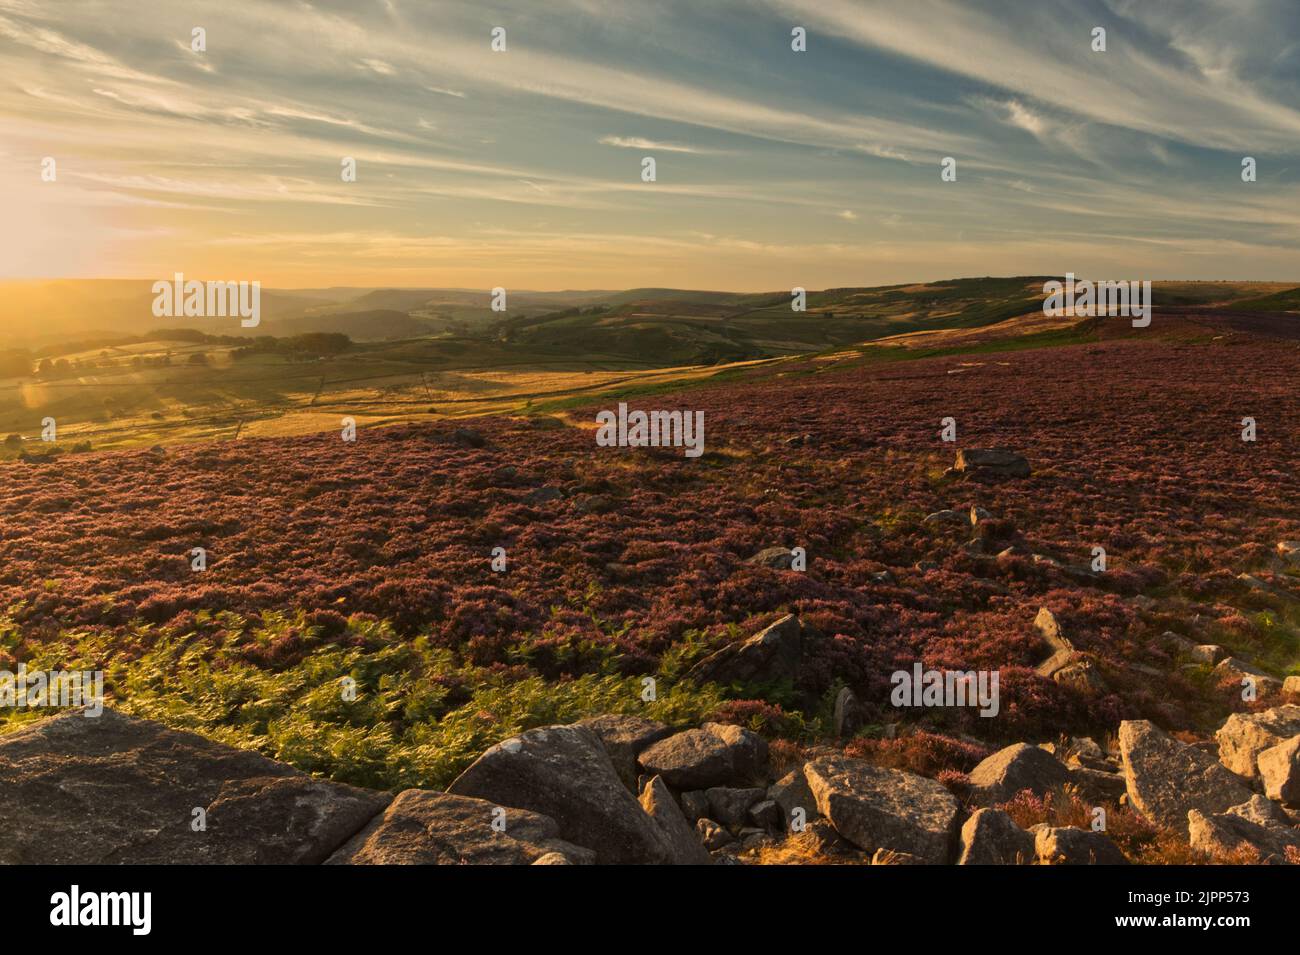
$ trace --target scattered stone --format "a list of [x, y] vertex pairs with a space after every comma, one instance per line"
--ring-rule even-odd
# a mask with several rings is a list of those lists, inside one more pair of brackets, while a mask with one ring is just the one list
[[1022, 791], [1029, 790], [1039, 796], [1064, 786], [1071, 778], [1070, 772], [1053, 755], [1038, 747], [1023, 743], [1018, 743], [1007, 747], [986, 758], [972, 770], [969, 776], [973, 803], [988, 805], [1009, 801]]
[[532, 504], [541, 504], [563, 499], [565, 495], [564, 491], [560, 488], [552, 486], [543, 486], [531, 490], [525, 497], [526, 502]]
[[1300, 734], [1259, 753], [1257, 767], [1267, 798], [1293, 806], [1300, 805]]
[[962, 827], [960, 838], [961, 849], [958, 865], [1023, 865], [1032, 864], [1036, 857], [1034, 836], [1019, 827], [1006, 812], [996, 809], [982, 808], [975, 811]]
[[1246, 849], [1258, 853], [1261, 862], [1272, 864], [1285, 864], [1287, 846], [1300, 849], [1300, 833], [1288, 827], [1264, 825], [1234, 813], [1206, 813], [1193, 809], [1188, 812], [1188, 834], [1191, 847], [1215, 858]]
[[1186, 833], [1188, 810], [1195, 809], [1208, 813], [1220, 812], [1248, 800], [1252, 793], [1242, 782], [1208, 754], [1174, 739], [1145, 720], [1130, 720], [1120, 723], [1119, 742], [1129, 804], [1148, 820], [1163, 827]]
[[777, 546], [764, 549], [750, 558], [745, 562], [777, 570], [791, 570], [794, 558], [792, 549], [784, 547]]
[[1075, 647], [1064, 635], [1058, 619], [1047, 607], [1041, 607], [1034, 620], [1034, 626], [1045, 641], [1056, 651], [1074, 651]]
[[1114, 772], [1114, 768], [1111, 764], [1107, 755], [1091, 737], [1070, 737], [1066, 752], [1066, 762], [1081, 766], [1110, 772]]
[[1036, 667], [1036, 673], [1041, 676], [1051, 678], [1058, 672], [1071, 664], [1075, 656], [1074, 652], [1070, 650], [1057, 650]]
[[714, 852], [732, 843], [736, 840], [726, 829], [717, 823], [707, 818], [702, 818], [697, 821], [696, 825], [700, 841], [707, 851]]
[[900, 851], [881, 848], [875, 851], [871, 859], [870, 865], [919, 865], [926, 864], [912, 854]]
[[1119, 801], [1126, 791], [1126, 780], [1121, 774], [1085, 767], [1076, 767], [1069, 771], [1069, 784], [1077, 788], [1083, 797], [1094, 803], [1114, 803]]
[[781, 813], [783, 826], [788, 828], [792, 820], [794, 809], [804, 809], [805, 821], [810, 822], [819, 815], [816, 801], [804, 775], [803, 767], [792, 771], [770, 787], [767, 793], [768, 798], [776, 803]]
[[1052, 671], [1050, 675], [1054, 682], [1071, 687], [1085, 693], [1105, 693], [1108, 688], [1096, 665], [1087, 660], [1073, 660]]
[[709, 802], [707, 792], [703, 790], [694, 790], [681, 793], [681, 808], [687, 820], [693, 823], [703, 817], [707, 817], [709, 812]]
[[619, 777], [597, 734], [583, 725], [537, 728], [489, 748], [451, 784], [447, 792], [484, 799], [500, 805], [526, 809], [552, 817], [559, 824], [561, 837], [594, 850], [600, 863], [663, 863], [672, 861], [671, 849], [656, 823], [647, 815]]
[[1188, 651], [1187, 656], [1196, 662], [1213, 665], [1224, 659], [1227, 655], [1227, 651], [1220, 646], [1211, 644], [1195, 645]]
[[1249, 780], [1258, 779], [1257, 759], [1260, 753], [1300, 733], [1300, 705], [1288, 704], [1257, 713], [1239, 713], [1231, 715], [1216, 734], [1221, 763], [1237, 775]]
[[968, 517], [970, 526], [977, 526], [986, 521], [990, 520], [991, 514], [983, 508], [975, 506], [971, 506]]
[[461, 427], [454, 430], [451, 437], [453, 442], [464, 447], [481, 448], [485, 446], [486, 442], [483, 436], [475, 430]]
[[756, 827], [766, 830], [774, 830], [782, 827], [782, 809], [774, 800], [764, 799], [749, 807], [749, 819]]
[[1035, 849], [1040, 865], [1129, 865], [1127, 858], [1104, 833], [1076, 828], [1046, 826], [1037, 830], [1035, 834]]
[[806, 763], [804, 772], [820, 812], [832, 823], [838, 833], [863, 850], [889, 849], [914, 855], [923, 863], [947, 863], [955, 831], [959, 808], [955, 798], [938, 782], [900, 770], [875, 767], [865, 761], [838, 756], [828, 756]]
[[841, 688], [834, 701], [833, 714], [833, 728], [835, 736], [840, 739], [851, 737], [863, 724], [863, 710], [856, 696], [851, 689], [846, 686]]
[[607, 496], [598, 494], [585, 495], [578, 500], [574, 506], [579, 513], [586, 514], [605, 514], [613, 510], [615, 506], [614, 502]]
[[[529, 865], [554, 854], [565, 861], [561, 864], [587, 864], [594, 861], [595, 852], [560, 840], [558, 823], [544, 815], [519, 809], [504, 809], [489, 801], [426, 790], [406, 790], [396, 797], [386, 811], [329, 858], [327, 865], [439, 865], [484, 864]], [[492, 825], [496, 819], [504, 820], [504, 828]]]
[[1277, 550], [1281, 557], [1287, 562], [1294, 565], [1300, 565], [1300, 540], [1286, 540], [1278, 542]]
[[760, 781], [764, 775], [767, 762], [767, 743], [762, 737], [738, 726], [706, 722], [702, 727], [676, 734], [653, 744], [641, 753], [638, 759], [639, 765], [648, 772], [661, 775], [669, 785], [677, 789], [706, 789], [713, 786]]
[[923, 523], [948, 523], [958, 525], [964, 525], [968, 523], [968, 516], [961, 511], [953, 509], [945, 509], [928, 514], [923, 520]]
[[1288, 676], [1284, 681], [1282, 689], [1285, 694], [1290, 695], [1300, 695], [1300, 675], [1295, 676]]
[[1279, 692], [1282, 686], [1281, 681], [1260, 669], [1236, 657], [1227, 657], [1219, 662], [1214, 668], [1213, 674], [1221, 680], [1230, 679], [1234, 682], [1241, 683], [1246, 676], [1252, 678], [1255, 682], [1257, 693], [1263, 695]]
[[684, 816], [661, 777], [655, 775], [645, 787], [640, 797], [641, 806], [660, 829], [671, 849], [671, 854], [674, 864], [708, 865], [713, 862], [692, 823]]
[[1020, 455], [1005, 449], [962, 449], [957, 452], [954, 470], [959, 473], [968, 475], [974, 479], [988, 482], [1029, 477], [1032, 471], [1026, 459]]
[[1266, 827], [1281, 826], [1285, 827], [1290, 825], [1291, 821], [1283, 810], [1276, 804], [1263, 796], [1256, 794], [1248, 802], [1229, 808], [1227, 812]]
[[[81, 709], [66, 711], [0, 738], [0, 864], [87, 865], [148, 864], [319, 864], [386, 808], [391, 797], [316, 778], [246, 750], [232, 748], [152, 721], [131, 717], [106, 707], [98, 717], [86, 716]], [[190, 829], [196, 807], [206, 810], [207, 831]]]
[[538, 857], [531, 865], [570, 865], [572, 864], [566, 856], [558, 852], [551, 852]]
[[687, 672], [686, 677], [697, 682], [738, 683], [767, 683], [797, 679], [803, 654], [805, 630], [795, 616], [787, 615], [745, 640], [729, 644], [700, 661]]
[[748, 821], [749, 808], [766, 796], [765, 789], [752, 788], [711, 787], [707, 792], [711, 817], [734, 831], [740, 828]]
[[608, 714], [581, 720], [577, 725], [588, 727], [598, 737], [620, 778], [632, 793], [640, 792], [638, 784], [637, 757], [648, 746], [671, 735], [672, 730], [661, 722], [633, 715], [620, 715]]

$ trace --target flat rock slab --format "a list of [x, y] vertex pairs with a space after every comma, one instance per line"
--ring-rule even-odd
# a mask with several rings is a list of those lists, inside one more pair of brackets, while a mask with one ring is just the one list
[[594, 852], [559, 839], [559, 825], [550, 817], [525, 810], [499, 807], [488, 801], [427, 790], [408, 790], [398, 794], [386, 811], [327, 860], [330, 865], [447, 865], [476, 864], [531, 865], [548, 856], [559, 855], [564, 861], [552, 859], [542, 864], [586, 864], [594, 861]]
[[[382, 811], [392, 797], [313, 777], [249, 751], [240, 750], [105, 708], [99, 717], [87, 717], [80, 711], [64, 712], [0, 740], [0, 864], [319, 864]], [[206, 812], [206, 831], [194, 831], [195, 808]]]
[[1119, 732], [1119, 741], [1128, 797], [1133, 807], [1150, 822], [1186, 835], [1188, 827], [1188, 812], [1194, 809], [1207, 814], [1219, 813], [1249, 800], [1253, 794], [1242, 781], [1206, 752], [1175, 740], [1148, 721], [1122, 721]]
[[831, 823], [839, 834], [863, 850], [885, 849], [910, 854], [926, 865], [947, 863], [954, 838], [959, 809], [956, 799], [938, 782], [900, 770], [880, 768], [861, 760], [838, 756], [827, 756], [805, 764], [804, 773], [819, 810]]
[[574, 725], [537, 728], [489, 748], [451, 784], [447, 792], [487, 800], [499, 806], [527, 809], [553, 818], [559, 825], [561, 838], [595, 850], [599, 864], [661, 864], [671, 861], [671, 848], [660, 831], [619, 777], [598, 736], [588, 727]]

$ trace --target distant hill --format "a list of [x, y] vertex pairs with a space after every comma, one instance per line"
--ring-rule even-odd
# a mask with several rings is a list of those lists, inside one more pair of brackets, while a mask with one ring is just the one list
[[[494, 312], [489, 289], [437, 288], [374, 288], [262, 289], [262, 324], [249, 330], [230, 318], [154, 318], [151, 281], [75, 280], [0, 283], [0, 326], [7, 332], [0, 349], [39, 347], [63, 340], [144, 334], [161, 327], [191, 327], [211, 334], [243, 336], [342, 333], [359, 342], [436, 337], [498, 343], [531, 356], [597, 358], [645, 367], [719, 363], [814, 352], [916, 332], [987, 327], [1039, 311], [1047, 276], [961, 278], [929, 283], [808, 290], [805, 311], [792, 310], [790, 290], [755, 293], [646, 287], [625, 290], [507, 291], [507, 311]], [[1157, 282], [1156, 307], [1230, 307], [1243, 311], [1300, 311], [1300, 289], [1286, 283], [1222, 282]]]

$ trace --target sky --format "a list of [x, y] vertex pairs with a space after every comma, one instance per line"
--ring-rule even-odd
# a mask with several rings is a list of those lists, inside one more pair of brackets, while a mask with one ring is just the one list
[[[221, 0], [0, 0], [0, 278], [188, 278], [259, 281], [270, 287], [382, 286], [557, 289], [655, 286], [747, 290], [875, 285], [981, 275], [1078, 273], [1104, 279], [1300, 279], [1300, 3], [1295, 0], [542, 0], [506, 3], [427, 0]], [[1257, 160], [1257, 182], [1242, 182], [1242, 157]], [[943, 158], [956, 159], [956, 181], [941, 181]], [[356, 182], [342, 181], [343, 158], [356, 160]], [[806, 52], [791, 49], [794, 28], [806, 30]], [[654, 157], [656, 181], [642, 181], [643, 158]], [[1105, 28], [1106, 51], [1093, 51], [1093, 28]], [[495, 27], [505, 29], [505, 52], [491, 49]], [[194, 28], [205, 30], [206, 51], [191, 48]]]

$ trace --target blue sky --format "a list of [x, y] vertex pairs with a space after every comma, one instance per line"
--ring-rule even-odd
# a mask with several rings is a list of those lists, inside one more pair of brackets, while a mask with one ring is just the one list
[[[243, 0], [221, 3], [0, 0], [0, 195], [13, 223], [3, 242], [0, 276], [160, 277], [176, 272], [283, 286], [374, 285], [543, 288], [661, 286], [748, 289], [886, 284], [966, 275], [1076, 272], [1114, 278], [1300, 279], [1300, 7], [1296, 0], [769, 0], [472, 2]], [[1258, 182], [1241, 182], [1241, 157], [1258, 160]], [[957, 182], [940, 182], [942, 157], [957, 159]], [[357, 182], [340, 181], [340, 159], [357, 159]], [[807, 28], [807, 53], [791, 51], [792, 27]], [[641, 182], [642, 157], [656, 158], [657, 182]], [[492, 53], [490, 30], [505, 27], [507, 52]], [[42, 158], [56, 158], [57, 181], [40, 181]], [[191, 51], [193, 27], [206, 29], [207, 52]], [[1090, 49], [1096, 26], [1106, 28], [1107, 52]]]

